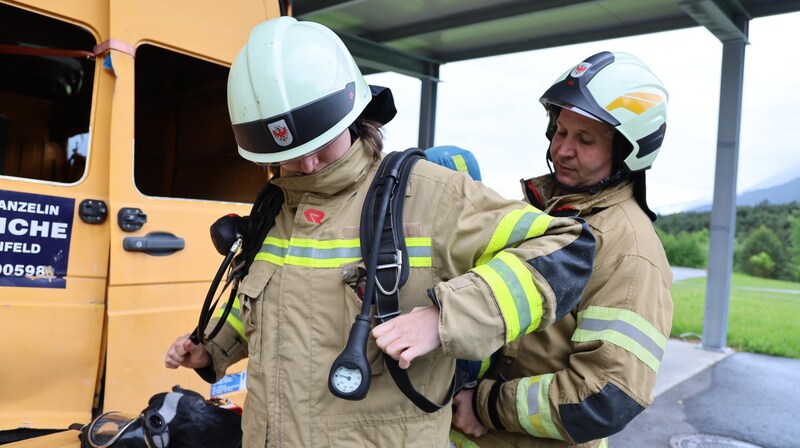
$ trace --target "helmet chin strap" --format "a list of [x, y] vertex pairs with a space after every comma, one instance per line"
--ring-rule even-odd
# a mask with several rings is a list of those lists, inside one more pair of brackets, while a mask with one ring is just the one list
[[629, 173], [621, 168], [617, 168], [616, 172], [611, 175], [606, 177], [594, 185], [582, 187], [576, 187], [568, 186], [558, 181], [558, 180], [553, 167], [549, 147], [546, 153], [546, 163], [554, 183], [561, 189], [571, 193], [582, 193], [595, 194], [603, 189], [617, 184], [627, 178]]

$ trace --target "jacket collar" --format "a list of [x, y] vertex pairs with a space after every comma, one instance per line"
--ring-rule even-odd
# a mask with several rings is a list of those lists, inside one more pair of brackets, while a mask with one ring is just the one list
[[596, 213], [633, 197], [633, 185], [629, 179], [616, 185], [603, 189], [595, 194], [583, 193], [572, 193], [560, 190], [552, 178], [551, 174], [546, 175], [522, 181], [523, 193], [531, 204], [549, 214], [559, 216], [586, 216]]
[[372, 150], [359, 139], [355, 142], [341, 158], [318, 172], [310, 175], [284, 176], [274, 178], [272, 182], [284, 190], [287, 205], [297, 205], [306, 193], [314, 194], [325, 197], [333, 197], [354, 190], [362, 183], [373, 164], [378, 163], [373, 156]]

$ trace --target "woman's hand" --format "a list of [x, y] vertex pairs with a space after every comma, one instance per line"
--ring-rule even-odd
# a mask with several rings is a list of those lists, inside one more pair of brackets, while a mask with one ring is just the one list
[[210, 356], [203, 345], [193, 343], [190, 339], [190, 333], [178, 338], [170, 347], [167, 352], [165, 360], [165, 367], [172, 369], [176, 369], [180, 366], [196, 369], [208, 366], [211, 362]]
[[378, 347], [388, 355], [398, 361], [400, 368], [407, 369], [415, 358], [427, 354], [441, 345], [438, 328], [439, 310], [432, 306], [414, 308], [410, 313], [398, 316], [375, 327], [371, 333], [376, 340]]

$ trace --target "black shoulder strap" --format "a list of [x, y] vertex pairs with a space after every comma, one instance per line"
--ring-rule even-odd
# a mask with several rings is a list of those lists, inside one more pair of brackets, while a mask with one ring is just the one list
[[[372, 301], [376, 307], [375, 319], [381, 323], [399, 315], [399, 302], [400, 290], [407, 280], [409, 272], [409, 262], [403, 229], [403, 207], [411, 170], [416, 162], [421, 158], [426, 158], [424, 151], [417, 148], [411, 148], [401, 152], [393, 152], [387, 155], [382, 162], [368, 192], [362, 211], [360, 231], [362, 256], [366, 264], [376, 263], [375, 278], [366, 280], [374, 282], [376, 287], [367, 287], [367, 293], [374, 291]], [[384, 359], [388, 369], [398, 387], [416, 406], [428, 413], [434, 412], [449, 404], [455, 389], [455, 375], [450, 390], [442, 405], [432, 402], [415, 389], [408, 376], [407, 371], [400, 368], [397, 361], [384, 354]], [[376, 223], [382, 222], [378, 218], [381, 213], [386, 214], [381, 231], [377, 260], [370, 259], [373, 241], [375, 241]], [[383, 210], [381, 198], [386, 194], [390, 195], [388, 207]], [[393, 190], [386, 192], [387, 187]]]
[[242, 251], [240, 255], [243, 258], [235, 260], [238, 262], [244, 262], [244, 265], [238, 273], [241, 279], [248, 273], [249, 268], [260, 249], [269, 231], [274, 225], [276, 218], [279, 213], [284, 200], [283, 191], [269, 181], [266, 186], [261, 190], [251, 209], [251, 213], [247, 218], [247, 229], [245, 229]]

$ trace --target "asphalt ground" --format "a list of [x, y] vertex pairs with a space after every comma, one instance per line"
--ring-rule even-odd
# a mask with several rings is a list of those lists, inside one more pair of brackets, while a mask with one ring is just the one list
[[[742, 352], [719, 353], [702, 349], [694, 342], [670, 340], [667, 346], [654, 393], [655, 399], [652, 405], [630, 423], [624, 430], [610, 438], [609, 448], [726, 448], [731, 447], [800, 448], [800, 412], [797, 408], [800, 403], [800, 360]], [[710, 435], [714, 442], [700, 436], [684, 438], [688, 435]]]

